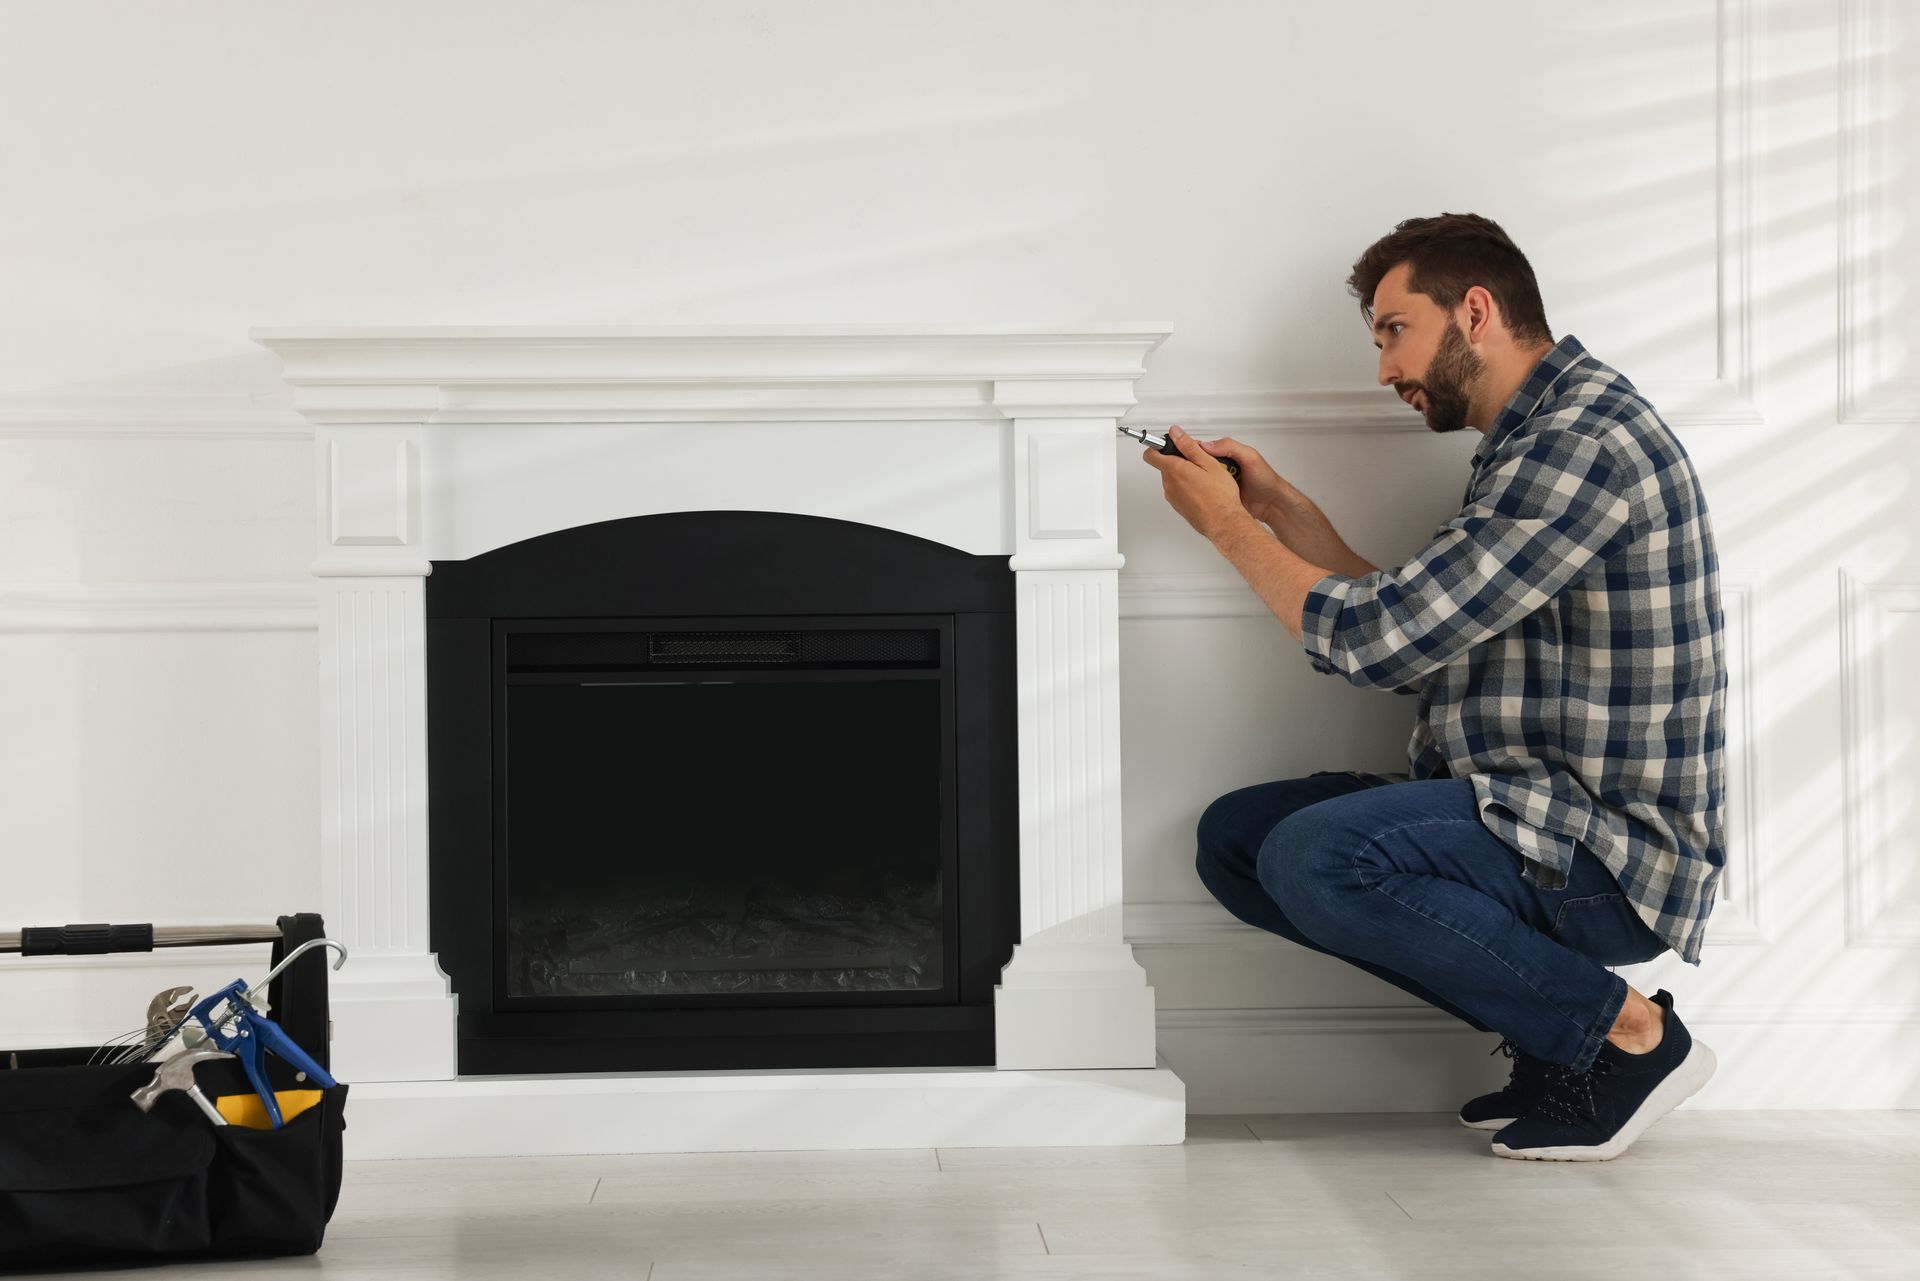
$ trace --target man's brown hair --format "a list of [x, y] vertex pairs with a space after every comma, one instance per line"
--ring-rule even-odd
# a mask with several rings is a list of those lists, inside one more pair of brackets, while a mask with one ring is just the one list
[[1475, 284], [1485, 288], [1496, 302], [1510, 333], [1518, 343], [1552, 343], [1535, 275], [1526, 258], [1498, 224], [1480, 215], [1444, 213], [1437, 216], [1407, 219], [1367, 249], [1355, 262], [1347, 283], [1369, 324], [1373, 321], [1373, 297], [1383, 277], [1402, 263], [1410, 264], [1408, 285], [1451, 313]]

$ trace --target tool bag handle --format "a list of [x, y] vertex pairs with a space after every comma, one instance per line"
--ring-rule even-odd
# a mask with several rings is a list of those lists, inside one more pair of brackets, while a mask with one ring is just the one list
[[[130, 925], [91, 924], [25, 928], [17, 933], [0, 933], [0, 953], [15, 952], [28, 956], [105, 954], [111, 952], [149, 952], [162, 947], [189, 947], [261, 942], [273, 943], [269, 968], [277, 967], [288, 954], [310, 940], [324, 937], [324, 919], [314, 912], [280, 916], [273, 927], [244, 925], [156, 927], [149, 923]], [[330, 1070], [329, 1047], [328, 949], [315, 948], [273, 979], [267, 994], [275, 1022], [322, 1067]]]
[[129, 925], [91, 924], [71, 924], [59, 927], [29, 927], [21, 931], [19, 949], [22, 955], [89, 955], [116, 952], [147, 952], [153, 950], [153, 928], [150, 923]]
[[283, 933], [277, 926], [231, 925], [156, 927], [149, 923], [116, 925], [100, 923], [25, 928], [17, 932], [0, 932], [0, 953], [17, 952], [26, 956], [65, 955], [90, 955], [127, 952], [149, 952], [159, 948], [206, 946], [282, 941]]

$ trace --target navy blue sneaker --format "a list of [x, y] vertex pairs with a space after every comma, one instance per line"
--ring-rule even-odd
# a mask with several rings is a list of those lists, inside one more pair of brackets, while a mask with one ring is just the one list
[[1494, 1135], [1491, 1148], [1495, 1155], [1518, 1159], [1604, 1161], [1620, 1155], [1651, 1125], [1705, 1085], [1718, 1066], [1709, 1047], [1694, 1039], [1672, 1008], [1672, 995], [1662, 988], [1651, 999], [1665, 1010], [1661, 1043], [1643, 1055], [1630, 1053], [1604, 1042], [1590, 1069], [1583, 1072], [1558, 1064], [1549, 1065], [1553, 1078], [1544, 1097], [1531, 1111]]
[[1519, 1049], [1510, 1039], [1504, 1038], [1489, 1054], [1502, 1053], [1512, 1060], [1509, 1082], [1501, 1090], [1474, 1098], [1460, 1108], [1458, 1115], [1460, 1122], [1469, 1128], [1497, 1131], [1505, 1128], [1524, 1115], [1541, 1100], [1553, 1078], [1551, 1062], [1536, 1058]]

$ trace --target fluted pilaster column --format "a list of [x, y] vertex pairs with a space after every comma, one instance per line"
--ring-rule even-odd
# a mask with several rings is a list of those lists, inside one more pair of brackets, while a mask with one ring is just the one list
[[311, 568], [320, 581], [321, 905], [330, 935], [349, 947], [350, 961], [331, 977], [334, 1070], [346, 1080], [431, 1080], [455, 1076], [457, 1000], [430, 947], [424, 586], [431, 567], [415, 543], [419, 486], [414, 441], [323, 427], [317, 431], [321, 555]]
[[1115, 437], [1116, 419], [1133, 402], [1130, 383], [999, 383], [995, 399], [1013, 420], [1016, 604], [1021, 815], [1021, 938], [996, 990], [996, 1063], [999, 1068], [1151, 1068], [1155, 1060], [1154, 994], [1123, 937], [1118, 644]]

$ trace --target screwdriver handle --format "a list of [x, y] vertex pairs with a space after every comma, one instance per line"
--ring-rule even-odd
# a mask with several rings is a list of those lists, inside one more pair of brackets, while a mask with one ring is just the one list
[[[1231, 458], [1222, 457], [1218, 459], [1233, 478], [1237, 481], [1240, 475], [1239, 465]], [[1163, 446], [1157, 451], [1162, 454], [1173, 456], [1183, 456], [1176, 442], [1169, 438]]]

